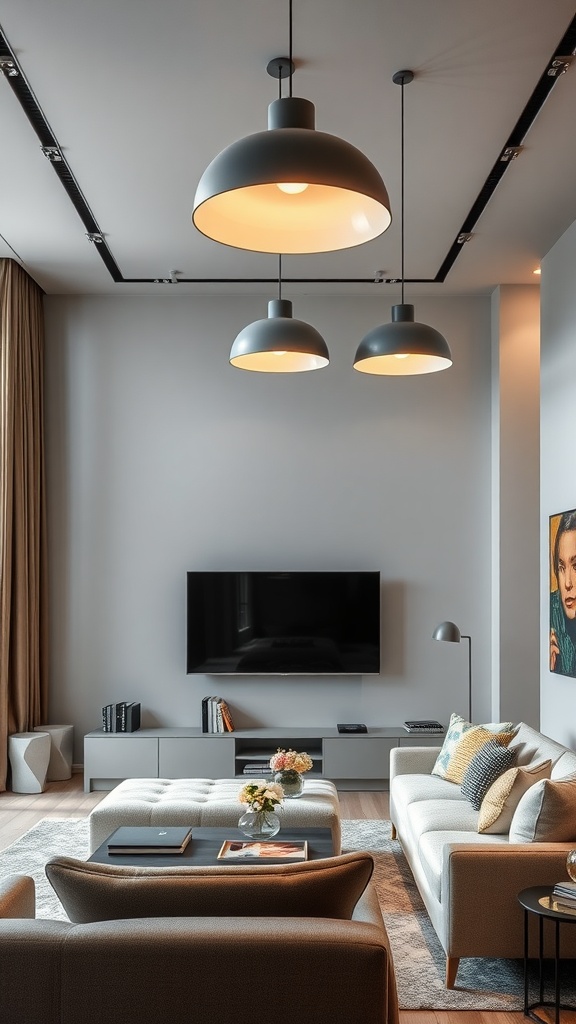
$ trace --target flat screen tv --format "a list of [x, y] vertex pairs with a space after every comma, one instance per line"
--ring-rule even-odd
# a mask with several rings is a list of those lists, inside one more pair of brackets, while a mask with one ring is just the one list
[[191, 571], [187, 573], [187, 673], [213, 675], [321, 675], [378, 674], [380, 670], [380, 573], [376, 571]]

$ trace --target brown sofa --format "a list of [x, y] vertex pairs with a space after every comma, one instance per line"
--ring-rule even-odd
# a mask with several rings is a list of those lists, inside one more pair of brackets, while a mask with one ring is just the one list
[[[23, 875], [0, 880], [0, 1019], [10, 1024], [103, 1024], [143, 1024], [184, 1019], [190, 1024], [252, 1024], [265, 1016], [278, 1024], [293, 1024], [295, 1019], [323, 1024], [398, 1024], [397, 995], [390, 949], [375, 891], [369, 880], [348, 918], [310, 916], [303, 907], [300, 916], [263, 916], [276, 902], [288, 909], [294, 877], [304, 874], [304, 892], [314, 876], [321, 880], [333, 867], [347, 869], [350, 858], [357, 882], [370, 854], [350, 854], [335, 858], [285, 866], [167, 869], [130, 869], [84, 864], [65, 857], [52, 860], [52, 882], [76, 915], [88, 915], [102, 906], [107, 882], [122, 904], [131, 892], [135, 916], [79, 924], [34, 919], [34, 882]], [[176, 894], [189, 884], [218, 890], [218, 873], [225, 869], [228, 890], [221, 889], [209, 916], [136, 916], [151, 909], [159, 895], [154, 879], [164, 888], [171, 914], [177, 912]], [[254, 878], [253, 916], [227, 915], [225, 903], [235, 901], [229, 884], [235, 871], [244, 900], [251, 874]], [[257, 877], [263, 872], [269, 877], [263, 892]], [[79, 888], [74, 886], [74, 873], [81, 875]], [[209, 898], [203, 896], [203, 910], [209, 909]], [[291, 890], [286, 904], [283, 891]]]

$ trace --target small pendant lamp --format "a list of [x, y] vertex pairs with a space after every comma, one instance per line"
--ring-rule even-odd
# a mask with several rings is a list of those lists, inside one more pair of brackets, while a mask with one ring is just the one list
[[392, 306], [392, 322], [376, 327], [365, 336], [358, 347], [353, 367], [360, 372], [381, 375], [409, 375], [430, 373], [445, 369], [452, 364], [452, 356], [446, 339], [435, 328], [414, 321], [414, 306], [404, 301], [404, 86], [412, 81], [415, 75], [409, 69], [394, 73], [393, 82], [401, 86], [401, 303]]
[[289, 0], [290, 56], [271, 60], [267, 68], [269, 74], [280, 79], [290, 76], [290, 96], [276, 99], [268, 108], [268, 130], [248, 136], [230, 145], [214, 158], [201, 177], [196, 190], [192, 220], [198, 231], [218, 242], [242, 249], [272, 253], [312, 253], [338, 250], [362, 244], [379, 236], [391, 223], [390, 205], [386, 187], [377, 169], [358, 149], [338, 137], [315, 130], [315, 106], [307, 99], [292, 97], [292, 4]]
[[305, 322], [292, 318], [292, 302], [282, 298], [281, 291], [282, 282], [281, 259], [279, 255], [278, 298], [268, 303], [268, 318], [256, 321], [244, 328], [235, 339], [230, 354], [230, 364], [241, 369], [273, 373], [301, 372], [324, 367], [329, 364], [329, 354], [325, 341], [316, 329]]

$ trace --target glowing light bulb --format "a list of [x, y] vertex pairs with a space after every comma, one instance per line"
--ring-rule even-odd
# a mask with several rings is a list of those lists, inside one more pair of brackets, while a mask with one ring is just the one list
[[409, 357], [409, 353], [395, 353], [395, 358], [400, 359], [405, 359]]
[[279, 350], [273, 352], [274, 355], [279, 357], [284, 356], [287, 354], [287, 351]]
[[296, 194], [301, 193], [307, 189], [309, 184], [303, 183], [282, 182], [277, 184], [277, 188], [287, 194]]

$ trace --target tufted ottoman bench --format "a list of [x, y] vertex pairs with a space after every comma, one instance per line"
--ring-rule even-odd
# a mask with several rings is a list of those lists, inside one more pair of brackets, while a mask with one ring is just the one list
[[[247, 779], [168, 779], [144, 778], [125, 780], [112, 790], [92, 811], [89, 817], [91, 854], [120, 826], [185, 825], [200, 827], [236, 827], [244, 808], [238, 801], [238, 794]], [[335, 856], [341, 853], [341, 832], [338, 795], [335, 785], [331, 781], [323, 779], [305, 779], [303, 795], [295, 799], [285, 799], [279, 814], [284, 827], [322, 827], [331, 829]]]

